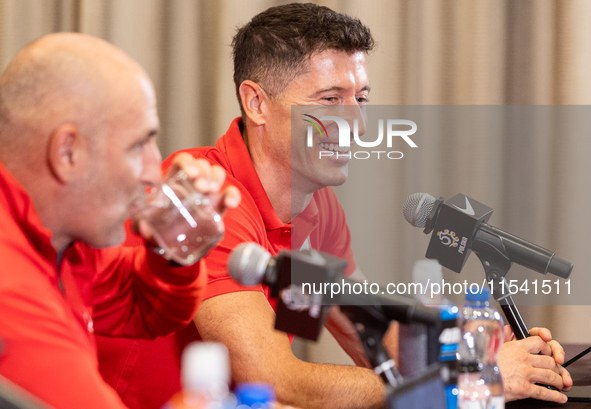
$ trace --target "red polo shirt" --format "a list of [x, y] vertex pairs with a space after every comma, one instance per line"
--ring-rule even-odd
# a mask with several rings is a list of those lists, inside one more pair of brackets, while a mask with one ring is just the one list
[[52, 232], [43, 226], [30, 197], [0, 162], [0, 374], [55, 407], [62, 409], [125, 408], [123, 403], [112, 388], [106, 384], [99, 373], [93, 332], [117, 336], [134, 336], [151, 337], [168, 333], [190, 321], [194, 315], [198, 298], [205, 284], [206, 273], [197, 278], [198, 268], [179, 268], [171, 275], [165, 260], [154, 254], [146, 254], [145, 247], [96, 250], [77, 242], [65, 251], [61, 270], [56, 268], [57, 255], [51, 243]]
[[[347, 275], [356, 269], [351, 248], [351, 238], [342, 207], [331, 188], [325, 188], [315, 192], [309, 205], [292, 223], [283, 223], [275, 212], [256, 172], [239, 128], [240, 118], [236, 118], [232, 123], [226, 134], [218, 140], [215, 147], [192, 148], [175, 153], [164, 161], [163, 168], [168, 168], [174, 156], [181, 152], [186, 152], [196, 157], [205, 158], [227, 170], [227, 183], [236, 186], [242, 195], [242, 201], [238, 208], [229, 210], [224, 218], [225, 228], [225, 237], [206, 257], [208, 277], [205, 299], [226, 293], [257, 290], [264, 292], [271, 304], [275, 307], [275, 300], [270, 300], [268, 287], [243, 287], [232, 279], [227, 272], [228, 257], [233, 249], [243, 242], [255, 242], [275, 255], [282, 249], [299, 249], [308, 237], [312, 248], [326, 252], [348, 260]], [[190, 325], [172, 336], [153, 341], [130, 341], [122, 339], [98, 339], [100, 368], [105, 380], [117, 390], [126, 404], [132, 408], [158, 408], [180, 389], [180, 356], [182, 349], [188, 342], [201, 339], [194, 324]]]

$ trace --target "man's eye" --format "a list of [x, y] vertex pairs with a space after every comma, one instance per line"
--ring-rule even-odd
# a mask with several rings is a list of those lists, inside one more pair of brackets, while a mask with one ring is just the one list
[[146, 147], [149, 142], [149, 138], [145, 140], [141, 141], [134, 144], [132, 149], [135, 151], [140, 151], [144, 149], [144, 147]]
[[338, 100], [337, 97], [325, 97], [324, 100], [330, 102], [336, 102]]
[[366, 97], [357, 97], [357, 102], [360, 104], [366, 104], [368, 102], [368, 98]]

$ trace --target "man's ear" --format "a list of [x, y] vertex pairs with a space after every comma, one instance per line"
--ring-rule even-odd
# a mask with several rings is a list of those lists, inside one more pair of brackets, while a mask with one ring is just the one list
[[240, 86], [239, 90], [242, 106], [247, 117], [256, 125], [262, 125], [266, 123], [266, 117], [265, 115], [267, 106], [269, 102], [269, 96], [259, 84], [249, 80], [244, 80]]
[[50, 136], [48, 143], [48, 155], [47, 159], [50, 168], [55, 177], [62, 183], [66, 183], [82, 176], [81, 172], [85, 165], [88, 158], [88, 143], [81, 133], [78, 127], [74, 124], [64, 124], [57, 127]]

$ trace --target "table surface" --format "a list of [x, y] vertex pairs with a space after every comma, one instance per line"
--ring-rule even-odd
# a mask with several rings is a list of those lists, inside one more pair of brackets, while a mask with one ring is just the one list
[[[591, 402], [576, 402], [570, 401], [565, 404], [558, 404], [550, 402], [545, 402], [532, 399], [528, 399], [506, 403], [506, 409], [535, 409], [554, 408], [577, 409], [591, 409]], [[567, 368], [571, 375], [574, 383], [573, 390], [578, 386], [591, 386], [591, 352], [574, 363]], [[567, 361], [574, 356], [588, 348], [590, 344], [573, 344], [564, 346]], [[591, 399], [591, 388], [589, 388], [590, 392], [588, 396]]]

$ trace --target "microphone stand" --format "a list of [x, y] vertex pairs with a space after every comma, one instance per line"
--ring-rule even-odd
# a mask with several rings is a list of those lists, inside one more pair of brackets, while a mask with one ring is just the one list
[[383, 345], [382, 340], [389, 327], [390, 322], [378, 306], [366, 305], [341, 305], [340, 309], [353, 323], [359, 335], [366, 354], [376, 374], [380, 375], [384, 382], [394, 387], [400, 385], [404, 380], [395, 365], [395, 361], [391, 357]]
[[491, 288], [491, 294], [500, 306], [517, 339], [523, 339], [529, 336], [529, 332], [518, 309], [513, 300], [512, 295], [505, 277], [512, 265], [512, 262], [504, 247], [502, 240], [497, 236], [486, 233], [481, 235], [481, 238], [476, 237], [473, 242], [472, 246], [472, 250], [480, 260], [484, 268], [487, 280]]
[[[487, 232], [479, 238], [475, 238], [472, 245], [472, 250], [480, 260], [485, 270], [486, 276], [488, 281], [491, 286], [491, 293], [500, 306], [515, 335], [518, 340], [527, 338], [530, 334], [517, 307], [514, 302], [509, 287], [506, 282], [505, 277], [512, 265], [512, 263], [503, 245], [502, 240], [498, 237]], [[535, 384], [555, 391], [559, 390], [553, 386], [537, 383]]]

